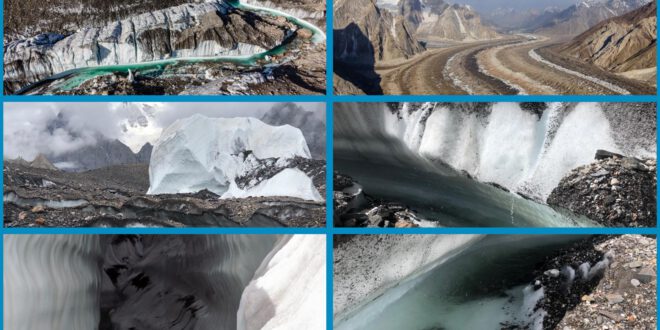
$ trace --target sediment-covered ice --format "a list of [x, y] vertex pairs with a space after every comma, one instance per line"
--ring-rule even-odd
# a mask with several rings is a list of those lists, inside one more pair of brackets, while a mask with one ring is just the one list
[[[276, 36], [258, 36], [245, 34], [263, 33], [243, 22], [232, 22], [237, 18], [227, 17], [231, 6], [221, 1], [213, 1], [208, 3], [185, 4], [138, 15], [97, 28], [86, 28], [68, 36], [54, 34], [40, 35], [30, 38], [12, 42], [5, 46], [5, 79], [31, 82], [35, 82], [55, 74], [76, 68], [131, 64], [175, 58], [233, 56], [251, 55], [261, 53], [277, 45], [286, 34], [281, 30], [279, 41]], [[236, 33], [245, 33], [238, 37]], [[225, 25], [237, 24], [231, 27]], [[261, 42], [247, 42], [258, 40]]]
[[238, 312], [238, 330], [277, 329], [325, 329], [326, 321], [326, 270], [325, 253], [326, 243], [324, 235], [296, 235], [289, 237], [283, 238], [265, 259], [255, 274], [254, 278], [244, 290]]
[[307, 200], [320, 201], [325, 200], [321, 196], [310, 178], [303, 172], [296, 168], [286, 168], [271, 178], [263, 181], [254, 187], [245, 189], [239, 188], [233, 181], [230, 185], [228, 189], [220, 198], [238, 198], [253, 197], [276, 196], [282, 196], [295, 197]]
[[[149, 194], [179, 193], [190, 193], [206, 189], [220, 195], [224, 194], [236, 177], [258, 166], [258, 159], [299, 157], [312, 158], [303, 135], [299, 129], [286, 125], [276, 127], [268, 125], [255, 118], [209, 118], [198, 114], [188, 118], [179, 120], [166, 129], [154, 145], [149, 168], [150, 185]], [[281, 195], [289, 191], [293, 194], [300, 194], [300, 185], [274, 187], [265, 182], [260, 188], [260, 193], [275, 192]], [[291, 175], [287, 171], [284, 175]], [[295, 179], [302, 179], [298, 175]]]
[[44, 329], [61, 330], [83, 330], [96, 329], [100, 320], [99, 298], [102, 252], [99, 239], [96, 235], [6, 235], [3, 242], [4, 254], [3, 298], [4, 304], [3, 329], [22, 330]]
[[[334, 274], [334, 316], [345, 317], [346, 312], [356, 308], [395, 286], [405, 279], [424, 272], [441, 263], [463, 249], [471, 245], [484, 236], [478, 235], [367, 235], [354, 240], [340, 249], [335, 249], [335, 260], [343, 260], [335, 265]], [[356, 254], [363, 258], [355, 258]]]

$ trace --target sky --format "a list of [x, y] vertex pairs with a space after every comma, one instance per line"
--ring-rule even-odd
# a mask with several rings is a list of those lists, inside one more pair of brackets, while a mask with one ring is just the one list
[[[5, 103], [4, 108], [3, 157], [12, 159], [20, 157], [30, 161], [41, 153], [48, 155], [57, 155], [95, 144], [101, 136], [110, 139], [118, 139], [136, 152], [147, 142], [154, 143], [162, 131], [178, 119], [190, 117], [194, 114], [200, 114], [210, 117], [260, 117], [277, 103], [258, 103], [236, 102], [210, 103], [110, 103], [84, 103], [76, 102], [74, 103]], [[306, 110], [316, 113], [319, 118], [325, 121], [325, 105], [321, 103], [296, 103]], [[153, 113], [146, 127], [135, 124], [137, 116], [145, 112]], [[60, 120], [58, 125], [53, 125], [59, 113], [65, 120]]]

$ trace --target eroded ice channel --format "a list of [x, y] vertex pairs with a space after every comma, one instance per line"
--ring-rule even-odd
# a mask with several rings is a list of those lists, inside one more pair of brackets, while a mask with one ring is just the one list
[[[541, 329], [545, 311], [534, 307], [544, 295], [544, 289], [530, 285], [535, 278], [534, 273], [547, 257], [585, 238], [577, 236], [546, 236], [498, 235], [488, 236], [466, 235], [389, 235], [385, 236], [361, 237], [335, 249], [335, 260], [340, 260], [334, 271], [335, 303], [335, 328], [340, 330], [357, 329], [408, 329], [412, 330], [433, 329], [455, 330], [466, 329], [493, 330], [516, 326], [522, 329]], [[364, 258], [365, 251], [371, 251], [368, 258]]]
[[[444, 104], [436, 103], [391, 105], [372, 103], [341, 103], [334, 110], [334, 148], [335, 170], [353, 177], [369, 195], [386, 200], [405, 203], [425, 218], [438, 221], [440, 226], [594, 226], [592, 222], [563, 210], [549, 208], [544, 202], [563, 177], [572, 169], [593, 162], [596, 150], [603, 149], [635, 157], [655, 157], [655, 110], [650, 104], [648, 109], [628, 108], [624, 105], [591, 103], [569, 104], [546, 104], [543, 109], [523, 109], [520, 104], [510, 103], [482, 104]], [[508, 189], [511, 193], [487, 183], [492, 183]]]
[[[259, 60], [269, 62], [271, 56], [285, 53], [294, 37], [290, 34], [280, 43], [269, 49], [265, 49], [259, 45], [238, 42], [233, 48], [228, 48], [215, 41], [203, 41], [193, 46], [177, 46], [181, 49], [162, 50], [152, 45], [138, 46], [138, 34], [148, 34], [149, 29], [181, 32], [207, 20], [206, 16], [216, 11], [221, 15], [226, 15], [231, 8], [235, 8], [264, 15], [284, 18], [298, 27], [309, 29], [312, 33], [312, 42], [317, 43], [325, 42], [326, 36], [324, 32], [312, 23], [281, 10], [241, 2], [237, 0], [208, 0], [203, 3], [192, 5], [182, 5], [143, 15], [111, 24], [101, 29], [87, 29], [65, 38], [56, 34], [42, 35], [12, 43], [7, 46], [10, 57], [4, 60], [12, 62], [5, 71], [5, 76], [17, 78], [22, 75], [32, 83], [18, 90], [16, 94], [25, 94], [37, 87], [47, 84], [52, 84], [48, 89], [67, 91], [71, 90], [93, 78], [118, 72], [151, 76], [175, 74], [164, 69], [169, 65], [182, 66], [204, 62], [208, 63], [221, 62], [249, 66], [255, 66]], [[36, 51], [45, 53], [39, 59], [26, 60]], [[141, 48], [149, 48], [148, 52]]]
[[274, 235], [163, 235], [9, 235], [4, 237], [4, 329], [58, 329], [78, 330], [101, 329], [252, 329], [303, 328], [325, 329], [325, 235], [278, 236]]

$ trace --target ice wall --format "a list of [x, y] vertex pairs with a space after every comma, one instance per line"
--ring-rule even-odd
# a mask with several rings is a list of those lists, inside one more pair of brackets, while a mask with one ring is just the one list
[[253, 279], [242, 294], [240, 306], [238, 312], [238, 330], [277, 329], [326, 329], [326, 241], [324, 235], [296, 235], [289, 237], [283, 238], [265, 259], [255, 274]]
[[[479, 240], [483, 236], [475, 235], [366, 235], [347, 242], [339, 248], [334, 250], [334, 260], [342, 260], [334, 265], [334, 313], [336, 317], [343, 318], [346, 312], [355, 309], [360, 305], [367, 303], [404, 279], [423, 272], [440, 263]], [[355, 258], [358, 254], [362, 258]]]
[[4, 304], [3, 329], [22, 330], [44, 329], [61, 330], [87, 330], [97, 328], [99, 321], [99, 292], [101, 277], [101, 267], [102, 253], [99, 237], [95, 235], [5, 235], [3, 244], [4, 252], [3, 266], [4, 272], [3, 285], [4, 289], [3, 298]]
[[[439, 161], [459, 170], [465, 171], [480, 181], [497, 183], [512, 190], [545, 200], [564, 175], [574, 168], [593, 162], [596, 149], [603, 149], [637, 157], [655, 157], [655, 128], [637, 131], [635, 135], [645, 137], [648, 142], [644, 147], [640, 145], [638, 139], [625, 139], [622, 130], [636, 130], [628, 122], [636, 120], [633, 112], [626, 109], [624, 103], [617, 109], [597, 103], [580, 103], [575, 105], [551, 104], [541, 114], [524, 110], [516, 103], [497, 103], [488, 108], [477, 105], [454, 105], [428, 103], [420, 105], [404, 104], [400, 110], [393, 110], [382, 104], [339, 104], [335, 111], [335, 149], [354, 150], [358, 155], [366, 147], [362, 142], [374, 138], [382, 139], [391, 138], [400, 140], [413, 152], [430, 162]], [[648, 108], [649, 118], [656, 118], [653, 109]]]
[[198, 114], [188, 118], [179, 120], [166, 129], [154, 145], [149, 168], [150, 185], [149, 194], [179, 193], [189, 193], [207, 189], [221, 195], [227, 191], [230, 185], [238, 175], [245, 173], [259, 165], [258, 159], [275, 158], [291, 158], [297, 156], [311, 159], [310, 153], [303, 135], [299, 129], [286, 125], [277, 127], [268, 125], [255, 118], [209, 118]]
[[256, 270], [273, 248], [276, 241], [281, 238], [274, 235], [145, 235], [138, 238], [116, 238], [107, 251], [104, 265], [106, 269], [124, 269], [117, 277], [114, 284], [124, 299], [114, 310], [110, 316], [113, 324], [121, 329], [142, 328], [146, 325], [153, 329], [235, 329], [237, 311], [243, 290], [252, 278]]

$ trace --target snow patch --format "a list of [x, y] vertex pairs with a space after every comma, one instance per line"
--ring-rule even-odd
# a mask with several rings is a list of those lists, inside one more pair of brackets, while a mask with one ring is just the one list
[[255, 197], [284, 196], [300, 198], [305, 200], [322, 201], [324, 200], [315, 187], [311, 179], [303, 172], [295, 168], [287, 168], [277, 174], [271, 178], [263, 181], [254, 187], [243, 190], [239, 188], [235, 182], [231, 183], [227, 191], [221, 197], [221, 199]]

